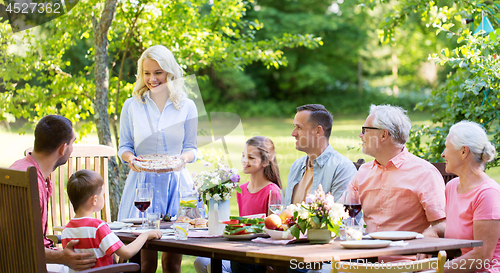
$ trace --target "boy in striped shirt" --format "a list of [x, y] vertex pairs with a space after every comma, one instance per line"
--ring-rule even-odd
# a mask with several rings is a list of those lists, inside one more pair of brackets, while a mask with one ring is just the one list
[[[99, 267], [113, 264], [112, 254], [115, 253], [123, 259], [128, 260], [138, 252], [147, 240], [161, 238], [163, 233], [159, 230], [151, 230], [141, 234], [132, 243], [125, 245], [121, 241], [111, 230], [105, 221], [93, 218], [93, 213], [102, 210], [104, 203], [104, 182], [101, 176], [96, 172], [89, 170], [80, 170], [73, 174], [68, 181], [67, 186], [67, 192], [75, 212], [75, 216], [66, 226], [62, 233], [62, 243], [63, 247], [72, 240], [79, 240], [79, 243], [74, 247], [74, 251], [78, 253], [86, 252], [94, 254], [97, 260], [95, 267]], [[69, 272], [74, 272], [70, 268]]]

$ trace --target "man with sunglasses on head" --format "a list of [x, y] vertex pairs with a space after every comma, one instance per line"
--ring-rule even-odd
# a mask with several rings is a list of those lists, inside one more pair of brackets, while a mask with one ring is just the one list
[[358, 191], [368, 232], [389, 231], [412, 231], [422, 233], [427, 227], [441, 223], [445, 218], [445, 183], [439, 171], [430, 163], [408, 152], [405, 146], [411, 127], [410, 120], [402, 108], [388, 105], [371, 105], [370, 113], [365, 122], [359, 135], [362, 141], [362, 152], [376, 159], [361, 166], [353, 179], [349, 184], [348, 190]]

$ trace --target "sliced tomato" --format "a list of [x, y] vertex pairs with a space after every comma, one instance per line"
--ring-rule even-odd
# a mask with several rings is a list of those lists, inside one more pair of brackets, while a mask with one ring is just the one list
[[226, 221], [223, 221], [220, 223], [225, 224], [239, 224], [239, 220], [230, 220]]

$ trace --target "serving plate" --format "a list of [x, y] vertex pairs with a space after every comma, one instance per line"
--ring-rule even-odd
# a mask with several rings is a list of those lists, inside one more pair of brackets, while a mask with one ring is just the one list
[[270, 236], [266, 233], [253, 233], [251, 234], [233, 235], [229, 235], [223, 234], [223, 237], [229, 240], [250, 240], [259, 237], [268, 237]]
[[376, 232], [367, 234], [371, 237], [371, 238], [385, 240], [405, 240], [414, 239], [420, 234], [416, 232], [404, 231], [383, 231], [381, 232]]
[[364, 248], [362, 249], [369, 248], [383, 248], [389, 246], [391, 242], [390, 240], [359, 240], [357, 241], [344, 241], [340, 242], [340, 246], [341, 245], [345, 248], [353, 249], [357, 249]]
[[208, 230], [208, 227], [195, 228], [191, 228], [190, 226], [189, 230]]

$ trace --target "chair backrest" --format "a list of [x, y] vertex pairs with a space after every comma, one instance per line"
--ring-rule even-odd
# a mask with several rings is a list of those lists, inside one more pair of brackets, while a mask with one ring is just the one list
[[[109, 158], [116, 155], [116, 150], [106, 145], [90, 145], [78, 144], [73, 146], [73, 151], [67, 163], [57, 168], [51, 173], [50, 178], [54, 185], [53, 192], [49, 202], [49, 217], [48, 234], [61, 231], [61, 227], [65, 226], [74, 216], [74, 211], [66, 192], [66, 185], [69, 178], [74, 172], [83, 169], [90, 169], [96, 171], [103, 177], [105, 194], [105, 203], [102, 211], [95, 215], [96, 218], [111, 222], [108, 175], [108, 164]], [[33, 148], [28, 148], [25, 153], [31, 152]]]
[[46, 273], [41, 216], [38, 188], [37, 171], [35, 167], [29, 167], [26, 171], [22, 171], [0, 168], [0, 247], [1, 251], [0, 258], [0, 272], [19, 273], [31, 272], [38, 273]]
[[[17, 273], [47, 273], [42, 227], [41, 213], [38, 188], [37, 171], [35, 167], [29, 167], [26, 171], [22, 171], [0, 168], [0, 272]], [[103, 273], [132, 272], [140, 271], [140, 265], [132, 263], [123, 263], [81, 271], [83, 273]]]
[[360, 167], [360, 166], [365, 163], [365, 160], [361, 158], [356, 161], [358, 162], [353, 162], [353, 163], [358, 171]]
[[433, 165], [437, 168], [443, 177], [445, 184], [447, 183], [454, 178], [458, 176], [452, 173], [447, 173], [446, 170], [446, 163], [442, 162], [438, 162], [436, 163], [430, 163]]
[[408, 272], [426, 270], [431, 270], [425, 272], [433, 272], [442, 273], [444, 270], [444, 265], [446, 261], [446, 252], [443, 250], [438, 252], [438, 257], [429, 259], [408, 262], [376, 263], [364, 263], [342, 262], [337, 257], [333, 257], [331, 273], [346, 272], [364, 273], [377, 272], [393, 273], [400, 272]]

